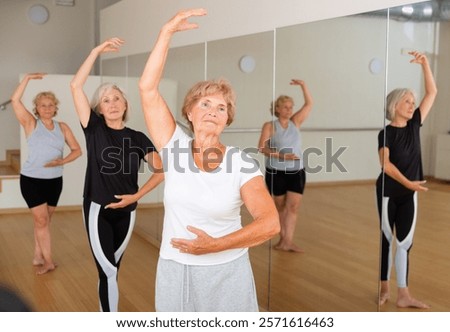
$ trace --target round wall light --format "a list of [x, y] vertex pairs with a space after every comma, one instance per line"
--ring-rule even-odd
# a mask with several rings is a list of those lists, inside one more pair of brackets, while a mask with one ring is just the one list
[[28, 17], [32, 23], [37, 24], [43, 24], [47, 21], [49, 17], [49, 13], [47, 8], [44, 6], [40, 4], [36, 4], [31, 6], [28, 10]]
[[383, 69], [383, 61], [378, 58], [374, 58], [370, 61], [369, 65], [369, 69], [372, 74], [380, 74]]
[[249, 73], [253, 72], [256, 66], [256, 62], [254, 58], [252, 56], [246, 55], [242, 57], [241, 58], [239, 62], [239, 67], [241, 71], [245, 73]]

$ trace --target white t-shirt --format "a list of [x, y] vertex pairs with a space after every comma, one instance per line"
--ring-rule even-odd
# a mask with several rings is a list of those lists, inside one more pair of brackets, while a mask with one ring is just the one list
[[168, 143], [160, 152], [164, 164], [165, 178], [164, 201], [165, 213], [160, 256], [165, 259], [170, 259], [183, 264], [192, 265], [211, 265], [220, 264], [232, 261], [247, 252], [248, 248], [231, 249], [220, 252], [201, 255], [196, 255], [181, 253], [170, 244], [172, 238], [192, 239], [197, 236], [187, 230], [187, 226], [193, 226], [202, 230], [213, 237], [220, 237], [231, 233], [242, 228], [241, 222], [240, 209], [243, 203], [240, 193], [240, 188], [248, 181], [256, 176], [263, 176], [255, 160], [237, 148], [227, 146], [224, 160], [213, 172], [205, 172], [198, 169], [194, 162], [191, 143], [193, 139], [177, 126], [173, 136]]

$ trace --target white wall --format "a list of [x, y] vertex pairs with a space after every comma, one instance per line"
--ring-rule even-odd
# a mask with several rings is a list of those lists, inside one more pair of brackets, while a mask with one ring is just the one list
[[[0, 1], [0, 8], [0, 68], [1, 72], [0, 89], [0, 103], [8, 100], [18, 83], [19, 74], [29, 72], [46, 72], [52, 74], [73, 74], [77, 69], [94, 44], [94, 17], [95, 1], [87, 0], [77, 0], [74, 7], [56, 6], [53, 0], [42, 0], [38, 1], [26, 0], [20, 1]], [[20, 144], [19, 137], [19, 125], [13, 114], [10, 104], [5, 111], [0, 111], [0, 160], [4, 159], [5, 149], [19, 149]], [[49, 11], [49, 19], [45, 24], [37, 25], [30, 22], [27, 17], [27, 11], [30, 6], [37, 3], [45, 5]]]
[[366, 12], [421, 1], [397, 0], [338, 0], [281, 0], [222, 0], [184, 0], [181, 6], [179, 0], [124, 0], [101, 11], [100, 35], [102, 39], [114, 36], [120, 36], [128, 42], [123, 48], [121, 55], [130, 55], [150, 51], [161, 25], [181, 9], [202, 7], [208, 9], [208, 17], [194, 19], [201, 25], [201, 29], [176, 35], [171, 46], [181, 46], [267, 31], [280, 27]]

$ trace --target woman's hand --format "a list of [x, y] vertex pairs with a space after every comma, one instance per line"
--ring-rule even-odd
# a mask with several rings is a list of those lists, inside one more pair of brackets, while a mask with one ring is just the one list
[[437, 93], [437, 88], [433, 74], [430, 67], [429, 61], [426, 55], [417, 51], [407, 52], [414, 57], [409, 63], [416, 63], [421, 65], [423, 71], [425, 87], [425, 94], [421, 101], [419, 105], [422, 123], [424, 122], [428, 115], [434, 103]]
[[297, 85], [303, 87], [305, 84], [306, 83], [302, 80], [296, 79], [292, 79], [290, 83], [290, 85]]
[[101, 44], [96, 47], [95, 50], [97, 50], [99, 54], [103, 53], [112, 52], [118, 52], [120, 48], [124, 43], [124, 39], [123, 41], [122, 39], [115, 37], [108, 39]]
[[312, 109], [313, 103], [313, 99], [309, 90], [309, 89], [304, 80], [296, 79], [291, 79], [290, 85], [295, 85], [300, 87], [303, 93], [304, 103], [302, 107], [296, 112], [291, 116], [290, 120], [293, 121], [297, 128], [299, 128], [309, 115]]
[[425, 54], [416, 51], [412, 51], [407, 53], [414, 57], [411, 61], [410, 59], [410, 63], [416, 63], [421, 65], [428, 64], [428, 59]]
[[173, 248], [178, 249], [182, 253], [197, 255], [205, 254], [209, 253], [216, 252], [215, 247], [215, 239], [202, 230], [199, 229], [192, 226], [187, 226], [187, 230], [198, 236], [196, 238], [191, 240], [187, 239], [174, 238], [170, 241]]
[[45, 164], [44, 167], [50, 167], [63, 166], [64, 164], [63, 160], [62, 158], [58, 158], [58, 159], [53, 160]]
[[24, 76], [24, 79], [30, 80], [35, 79], [44, 79], [42, 78], [48, 74], [45, 73], [29, 73]]
[[126, 195], [114, 195], [115, 198], [120, 199], [120, 201], [115, 203], [111, 203], [105, 206], [105, 209], [111, 208], [112, 209], [123, 208], [127, 206], [136, 202], [137, 200], [135, 196], [136, 195], [128, 194]]
[[428, 191], [428, 188], [422, 185], [426, 183], [426, 180], [421, 180], [423, 181], [411, 181], [411, 183], [408, 187], [408, 189], [415, 191]]
[[164, 29], [168, 32], [173, 33], [181, 31], [189, 30], [198, 28], [198, 24], [189, 22], [188, 19], [193, 16], [203, 16], [207, 14], [206, 10], [202, 8], [198, 8], [196, 9], [185, 10], [179, 12], [173, 17], [165, 24]]
[[300, 158], [300, 157], [293, 153], [279, 153], [279, 159], [284, 160], [299, 160]]

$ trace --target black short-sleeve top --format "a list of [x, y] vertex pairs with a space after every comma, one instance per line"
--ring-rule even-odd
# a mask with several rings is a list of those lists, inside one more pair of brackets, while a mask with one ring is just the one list
[[[119, 201], [113, 195], [133, 194], [138, 191], [138, 175], [142, 159], [149, 153], [156, 150], [153, 144], [147, 136], [141, 132], [125, 127], [123, 129], [117, 130], [108, 127], [102, 117], [98, 116], [95, 112], [91, 111], [90, 117], [87, 127], [83, 129], [86, 140], [87, 156], [87, 165], [85, 179], [84, 192], [83, 197], [104, 206], [110, 203]], [[136, 208], [137, 202], [122, 209], [130, 212]]]
[[[420, 110], [418, 107], [414, 112], [413, 117], [408, 121], [406, 127], [395, 127], [388, 124], [383, 131], [382, 129], [378, 136], [378, 149], [385, 147], [389, 149], [389, 159], [407, 179], [414, 181], [423, 180], [423, 171], [421, 155], [420, 130], [421, 124], [421, 117]], [[414, 192], [408, 189], [392, 178], [385, 174], [384, 197], [400, 196]], [[377, 181], [377, 185], [381, 187], [383, 169]]]

